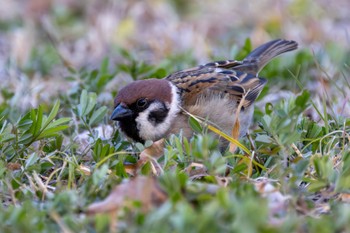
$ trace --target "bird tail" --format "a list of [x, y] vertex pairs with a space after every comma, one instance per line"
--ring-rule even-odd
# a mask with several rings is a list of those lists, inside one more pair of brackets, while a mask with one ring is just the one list
[[283, 53], [297, 49], [298, 45], [297, 42], [291, 40], [277, 39], [272, 41], [271, 41], [264, 44], [255, 49], [244, 59], [240, 65], [234, 67], [234, 69], [253, 74], [257, 75], [261, 69], [275, 57]]

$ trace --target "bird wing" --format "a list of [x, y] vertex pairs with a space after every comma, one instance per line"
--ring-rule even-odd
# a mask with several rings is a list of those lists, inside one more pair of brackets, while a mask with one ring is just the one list
[[240, 64], [240, 61], [223, 61], [210, 63], [197, 67], [174, 73], [165, 78], [176, 85], [181, 92], [182, 98], [186, 105], [193, 105], [200, 97], [214, 95], [228, 95], [234, 102], [235, 100], [238, 104], [245, 95], [242, 107], [246, 108], [249, 107], [254, 101], [260, 93], [266, 82], [265, 78], [259, 78], [254, 75], [231, 69], [226, 69]]
[[251, 105], [260, 93], [267, 80], [258, 76], [259, 71], [273, 58], [283, 53], [294, 50], [299, 46], [295, 41], [281, 39], [277, 39], [266, 43], [253, 50], [243, 61], [231, 60], [212, 62], [204, 65], [174, 73], [165, 78], [177, 86], [182, 93], [185, 103], [190, 105], [195, 103], [198, 100], [199, 96], [208, 95], [217, 92], [214, 94], [229, 94], [230, 97], [239, 103], [244, 95], [243, 107], [246, 108]]

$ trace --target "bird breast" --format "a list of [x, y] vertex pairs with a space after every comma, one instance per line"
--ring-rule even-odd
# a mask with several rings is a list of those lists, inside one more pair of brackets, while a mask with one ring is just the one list
[[[224, 95], [218, 95], [215, 94], [211, 95], [203, 95], [198, 98], [195, 104], [187, 107], [186, 110], [192, 114], [200, 117], [206, 119], [208, 123], [218, 128], [227, 134], [231, 136], [233, 126], [235, 121], [236, 112], [237, 106], [237, 102], [231, 98], [228, 94]], [[240, 112], [239, 117], [241, 127], [240, 130], [240, 136], [243, 136], [246, 132], [252, 120], [252, 115], [253, 107], [249, 107]]]

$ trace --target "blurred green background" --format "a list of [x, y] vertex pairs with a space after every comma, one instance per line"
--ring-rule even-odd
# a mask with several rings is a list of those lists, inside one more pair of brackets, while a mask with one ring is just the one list
[[[241, 58], [237, 52], [244, 46], [246, 38], [250, 38], [253, 48], [274, 38], [284, 38], [299, 41], [300, 49], [310, 56], [314, 56], [326, 72], [333, 76], [349, 58], [349, 34], [350, 20], [348, 12], [350, 2], [346, 0], [339, 0], [332, 2], [320, 0], [316, 1], [306, 0], [281, 0], [241, 1], [219, 0], [215, 1], [153, 0], [140, 1], [134, 0], [105, 1], [93, 0], [82, 1], [66, 0], [34, 0], [12, 1], [2, 0], [0, 11], [0, 78], [2, 86], [8, 91], [13, 91], [18, 97], [12, 103], [23, 109], [35, 106], [44, 101], [50, 101], [60, 92], [65, 92], [69, 83], [64, 80], [68, 65], [78, 70], [82, 67], [97, 68], [105, 57], [109, 57], [111, 68], [127, 62], [121, 50], [127, 51], [134, 61], [153, 65], [166, 69], [164, 75], [177, 70], [217, 59], [226, 59]], [[125, 72], [118, 72], [113, 82], [107, 86], [106, 100], [112, 101], [113, 95], [108, 95], [133, 79]], [[311, 89], [319, 90], [319, 83], [328, 80], [321, 80], [323, 75], [309, 70], [306, 76]], [[308, 69], [309, 65], [300, 61], [300, 69]]]

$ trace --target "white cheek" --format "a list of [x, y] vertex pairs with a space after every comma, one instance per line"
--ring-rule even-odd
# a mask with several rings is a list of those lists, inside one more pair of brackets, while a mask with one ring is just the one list
[[140, 113], [136, 119], [137, 127], [139, 131], [139, 135], [142, 139], [147, 140], [151, 140], [155, 141], [160, 139], [166, 137], [178, 113], [180, 112], [178, 96], [176, 91], [176, 87], [172, 85], [172, 96], [173, 96], [171, 104], [166, 104], [169, 111], [167, 116], [162, 123], [155, 123], [149, 120], [149, 114], [153, 111], [162, 107], [162, 103], [156, 102], [152, 103], [146, 110]]
[[149, 114], [156, 109], [162, 107], [160, 103], [152, 103], [146, 110], [138, 114], [140, 115], [135, 119], [137, 123], [137, 127], [139, 131], [139, 135], [142, 139], [147, 140], [158, 140], [162, 135], [166, 133], [169, 127], [168, 123], [167, 125], [165, 119], [164, 122], [154, 125], [154, 123], [153, 122], [149, 120]]

